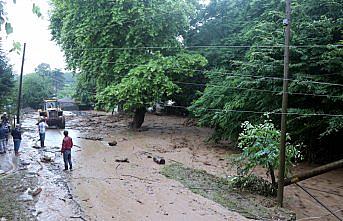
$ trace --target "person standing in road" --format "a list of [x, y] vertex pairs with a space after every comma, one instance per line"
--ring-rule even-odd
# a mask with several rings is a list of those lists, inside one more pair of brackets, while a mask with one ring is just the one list
[[17, 124], [15, 128], [13, 130], [12, 128], [11, 134], [13, 138], [14, 147], [15, 155], [15, 156], [19, 156], [19, 150], [22, 138], [21, 135], [21, 128], [20, 124]]
[[9, 123], [9, 120], [6, 112], [5, 111], [1, 117], [1, 122], [4, 123], [4, 122]]
[[68, 170], [68, 162], [69, 164], [69, 169], [72, 170], [71, 152], [71, 147], [72, 149], [73, 143], [72, 138], [68, 136], [68, 131], [64, 131], [64, 136], [62, 143], [61, 154], [63, 154], [63, 156], [65, 168], [64, 170]]
[[9, 136], [11, 129], [11, 127], [8, 121], [4, 121], [2, 124], [5, 132], [5, 143], [6, 147], [8, 146], [8, 142]]
[[2, 154], [6, 153], [7, 148], [6, 144], [6, 140], [5, 138], [6, 134], [5, 127], [4, 129], [2, 122], [0, 125], [0, 154]]
[[44, 147], [45, 135], [46, 129], [48, 126], [45, 121], [45, 119], [41, 119], [41, 120], [38, 125], [38, 129], [40, 138], [40, 141], [41, 147]]

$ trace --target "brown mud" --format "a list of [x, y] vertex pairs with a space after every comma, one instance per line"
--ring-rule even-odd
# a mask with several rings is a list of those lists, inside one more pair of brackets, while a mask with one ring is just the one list
[[[7, 177], [0, 181], [1, 194], [17, 198], [24, 193], [27, 187], [42, 187], [43, 191], [32, 201], [15, 203], [17, 209], [27, 215], [33, 220], [249, 220], [236, 212], [230, 211], [220, 204], [193, 192], [180, 182], [168, 178], [161, 174], [163, 166], [154, 162], [152, 157], [157, 156], [163, 157], [166, 161], [166, 166], [180, 162], [184, 167], [198, 169], [219, 177], [225, 178], [236, 174], [236, 170], [227, 159], [233, 154], [238, 154], [229, 144], [213, 144], [205, 142], [213, 131], [207, 128], [197, 128], [185, 118], [170, 116], [147, 115], [142, 129], [134, 132], [127, 127], [131, 119], [125, 116], [112, 116], [106, 113], [92, 112], [68, 113], [66, 125], [75, 144], [72, 155], [74, 166], [74, 171], [64, 172], [62, 158], [59, 152], [59, 147], [63, 136], [61, 130], [55, 129], [48, 129], [46, 137], [46, 148], [40, 149], [31, 148], [38, 141], [35, 123], [35, 113], [28, 114], [24, 123], [25, 133], [19, 161], [14, 163], [14, 167], [9, 163], [0, 164], [0, 169], [4, 168], [9, 176], [22, 173], [22, 175], [10, 181]], [[343, 194], [343, 170], [339, 169], [299, 183], [309, 191], [339, 216], [343, 218]], [[295, 211], [298, 220], [337, 220], [297, 186], [293, 185], [285, 188], [285, 207]], [[1, 210], [10, 204], [0, 200], [0, 216], [12, 220], [13, 216]], [[11, 182], [20, 183], [21, 188], [6, 189], [2, 187]], [[307, 170], [315, 166], [303, 164], [296, 167], [297, 171]], [[52, 156], [54, 162], [42, 163], [41, 158], [46, 155]], [[254, 173], [265, 176], [265, 171], [257, 169]], [[25, 162], [27, 169], [20, 170], [21, 162]], [[108, 146], [108, 142], [117, 141], [115, 146]], [[9, 162], [12, 157], [7, 157], [3, 162]], [[127, 158], [127, 162], [115, 162]], [[29, 175], [33, 180], [25, 178]], [[256, 196], [257, 203], [260, 198]]]

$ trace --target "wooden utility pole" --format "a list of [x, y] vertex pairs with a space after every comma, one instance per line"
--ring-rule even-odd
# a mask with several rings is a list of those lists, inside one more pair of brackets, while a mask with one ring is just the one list
[[339, 168], [343, 168], [343, 159], [336, 161], [310, 170], [308, 171], [302, 172], [284, 180], [284, 184], [285, 186], [293, 184], [312, 177], [334, 170]]
[[286, 19], [284, 19], [283, 23], [285, 27], [285, 39], [284, 62], [284, 69], [283, 90], [282, 105], [281, 126], [280, 149], [279, 162], [279, 166], [278, 187], [277, 198], [278, 204], [281, 208], [283, 205], [284, 182], [285, 170], [285, 152], [286, 146], [285, 148], [286, 138], [286, 119], [287, 115], [288, 95], [288, 90], [289, 68], [289, 48], [290, 40], [291, 8], [291, 0], [286, 0]]
[[25, 56], [26, 44], [25, 42], [24, 44], [22, 60], [22, 63], [20, 76], [19, 87], [18, 99], [17, 108], [17, 124], [21, 123], [20, 122], [20, 112], [21, 106], [22, 84], [23, 72]]

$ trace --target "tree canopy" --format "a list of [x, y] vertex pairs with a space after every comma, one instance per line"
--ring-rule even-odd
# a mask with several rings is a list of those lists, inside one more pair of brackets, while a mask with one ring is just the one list
[[0, 110], [2, 110], [3, 109], [5, 105], [13, 105], [13, 103], [11, 103], [11, 95], [13, 94], [14, 84], [14, 77], [12, 72], [12, 68], [8, 63], [7, 59], [2, 51], [0, 49]]
[[[283, 35], [284, 1], [268, 1], [264, 0], [250, 1], [219, 0], [213, 1], [204, 10], [205, 17], [200, 17], [199, 21], [203, 24], [190, 32], [187, 39], [188, 44], [203, 45], [227, 45], [243, 47], [206, 48], [203, 53], [212, 68], [208, 75], [209, 82], [203, 94], [193, 105], [191, 109], [200, 120], [201, 124], [216, 128], [215, 139], [229, 139], [236, 140], [241, 129], [240, 124], [247, 120], [251, 122], [262, 122], [262, 112], [279, 113], [281, 108], [281, 98], [283, 71]], [[291, 54], [289, 94], [289, 110], [293, 115], [288, 116], [288, 128], [295, 142], [304, 142], [307, 148], [303, 150], [307, 156], [313, 158], [320, 155], [325, 159], [342, 156], [337, 140], [342, 134], [343, 118], [317, 114], [339, 115], [343, 113], [342, 107], [343, 95], [342, 30], [343, 24], [341, 3], [332, 0], [308, 1], [298, 0], [293, 2], [292, 25]], [[279, 125], [280, 114], [272, 114], [274, 122]], [[209, 111], [209, 109], [221, 109], [225, 111]]]
[[[124, 105], [125, 109], [136, 113], [136, 128], [143, 122], [146, 107], [160, 101], [172, 99], [181, 107], [190, 106], [189, 110], [198, 118], [201, 125], [215, 128], [214, 140], [227, 139], [237, 141], [241, 123], [248, 121], [255, 124], [263, 121], [263, 113], [268, 112], [274, 124], [279, 125], [280, 117], [283, 70], [284, 32], [284, 1], [276, 0], [211, 0], [208, 5], [202, 5], [197, 1], [183, 1], [179, 0], [115, 1], [100, 0], [95, 2], [74, 0], [68, 1], [52, 0], [51, 27], [53, 38], [63, 48], [69, 68], [79, 73], [77, 93], [80, 100], [97, 104], [99, 108], [112, 108], [119, 103]], [[343, 153], [339, 147], [338, 137], [342, 136], [343, 127], [342, 108], [343, 91], [342, 54], [342, 3], [338, 0], [293, 0], [292, 4], [291, 41], [291, 57], [289, 87], [289, 105], [288, 128], [295, 143], [305, 143], [303, 153], [310, 159], [320, 155], [324, 158], [341, 157]]]
[[[53, 37], [64, 51], [69, 68], [80, 71], [79, 87], [85, 89], [88, 93], [80, 93], [81, 96], [90, 95], [81, 99], [95, 101], [95, 94], [102, 94], [98, 97], [100, 105], [113, 106], [115, 102], [125, 100], [127, 109], [135, 112], [161, 99], [161, 95], [169, 95], [178, 91], [172, 81], [176, 74], [183, 76], [191, 75], [190, 71], [184, 70], [175, 70], [173, 66], [168, 63], [174, 58], [181, 58], [186, 55], [190, 59], [189, 63], [194, 62], [198, 68], [207, 64], [202, 56], [194, 54], [186, 54], [183, 48], [181, 37], [189, 29], [190, 19], [194, 13], [194, 5], [188, 1], [160, 0], [140, 1], [136, 0], [111, 2], [103, 0], [95, 2], [79, 1], [67, 1], [54, 0], [51, 18], [51, 28]], [[157, 85], [147, 89], [143, 85]], [[149, 91], [147, 95], [139, 93], [144, 91]], [[184, 69], [188, 67], [183, 64]]]

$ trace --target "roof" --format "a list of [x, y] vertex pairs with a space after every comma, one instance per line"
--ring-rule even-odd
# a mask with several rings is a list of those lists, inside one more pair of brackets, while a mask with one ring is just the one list
[[63, 103], [76, 103], [74, 99], [70, 98], [61, 98], [63, 99], [58, 99], [58, 102]]

